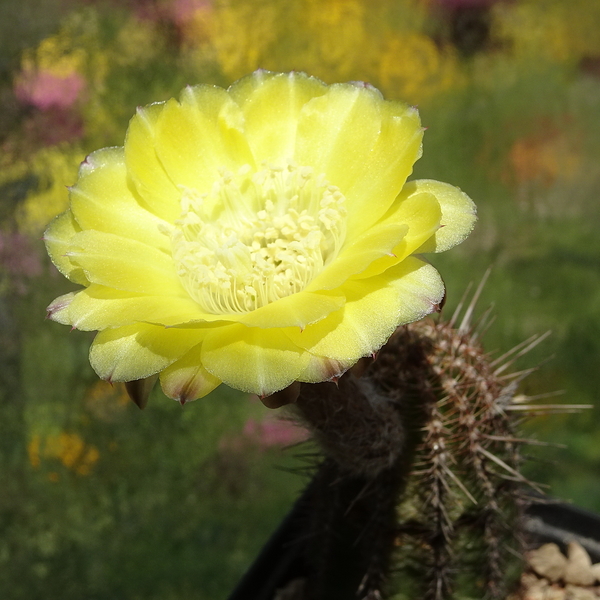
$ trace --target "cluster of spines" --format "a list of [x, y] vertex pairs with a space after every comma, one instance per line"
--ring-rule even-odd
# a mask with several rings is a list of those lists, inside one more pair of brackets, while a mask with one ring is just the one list
[[[359, 499], [383, 517], [364, 523], [358, 546], [363, 545], [363, 556], [373, 556], [365, 565], [365, 580], [370, 584], [360, 587], [357, 598], [385, 597], [384, 588], [397, 565], [400, 587], [407, 587], [407, 573], [415, 574], [421, 588], [417, 596], [429, 600], [451, 599], [458, 575], [469, 572], [480, 593], [491, 599], [503, 597], [507, 560], [511, 553], [517, 554], [522, 547], [518, 532], [519, 515], [527, 501], [527, 487], [537, 488], [520, 473], [520, 445], [531, 442], [514, 435], [521, 416], [529, 412], [579, 409], [569, 405], [526, 405], [516, 393], [519, 382], [534, 369], [515, 373], [508, 372], [514, 361], [543, 340], [545, 335], [531, 338], [495, 360], [485, 353], [479, 340], [488, 323], [489, 311], [473, 326], [472, 316], [481, 285], [457, 326], [461, 305], [450, 321], [428, 319], [399, 328], [360, 378], [348, 373], [335, 385], [304, 386], [295, 408], [313, 431], [330, 465], [335, 465], [336, 485], [345, 480], [363, 481]], [[376, 436], [378, 418], [389, 435]], [[392, 495], [397, 511], [378, 510], [388, 506]], [[328, 406], [326, 419], [318, 406], [321, 399]], [[377, 452], [367, 452], [370, 437]], [[390, 448], [382, 449], [382, 439], [388, 439]], [[382, 555], [394, 549], [392, 557]], [[361, 421], [369, 424], [361, 430]]]
[[[385, 352], [415, 352], [415, 345], [428, 347], [427, 360], [423, 370], [417, 377], [412, 373], [408, 387], [399, 382], [396, 387], [399, 403], [422, 398], [424, 415], [421, 441], [417, 447], [409, 484], [409, 490], [399, 508], [401, 520], [404, 511], [409, 510], [420, 527], [413, 526], [421, 553], [422, 579], [425, 583], [424, 598], [440, 600], [451, 596], [455, 571], [465, 560], [469, 545], [479, 539], [480, 572], [484, 572], [489, 595], [493, 597], [499, 596], [505, 573], [503, 566], [504, 545], [511, 533], [510, 523], [514, 518], [518, 492], [515, 480], [525, 480], [518, 473], [519, 456], [512, 432], [510, 416], [497, 402], [506, 395], [505, 385], [496, 378], [480, 348], [473, 344], [468, 334], [460, 334], [447, 324], [424, 321], [399, 330]], [[406, 537], [400, 520], [400, 547]]]

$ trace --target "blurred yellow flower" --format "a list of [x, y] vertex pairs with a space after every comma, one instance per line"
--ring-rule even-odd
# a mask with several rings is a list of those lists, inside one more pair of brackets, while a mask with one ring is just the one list
[[305, 59], [320, 75], [326, 76], [332, 74], [343, 76], [350, 73], [352, 69], [358, 66], [369, 52], [370, 47], [365, 30], [365, 4], [359, 0], [305, 0], [303, 13], [306, 41], [305, 46], [307, 55]]
[[[26, 198], [18, 207], [16, 211], [16, 219], [20, 232], [39, 236], [50, 219], [64, 211], [68, 204], [65, 192], [65, 188], [76, 176], [78, 164], [83, 154], [80, 150], [66, 146], [58, 146], [49, 148], [45, 148], [36, 153], [28, 165], [30, 174], [36, 178], [37, 186], [28, 194]], [[13, 170], [16, 176], [20, 170], [17, 162]], [[0, 177], [0, 183], [5, 178]]]
[[[210, 40], [218, 62], [224, 74], [231, 78], [236, 78], [262, 65], [269, 46], [275, 41], [279, 31], [282, 17], [274, 3], [256, 2], [247, 2], [225, 3], [212, 15], [210, 34]], [[247, 25], [252, 22], [252, 26]]]
[[600, 40], [597, 30], [597, 24], [600, 17], [600, 3], [586, 0], [572, 0], [566, 3], [561, 0], [549, 0], [542, 2], [535, 0], [523, 0], [517, 3], [496, 3], [493, 8], [493, 35], [509, 48], [511, 53], [518, 58], [546, 59], [556, 62], [576, 62], [587, 56], [596, 56], [600, 51]]
[[65, 109], [70, 107], [78, 101], [85, 88], [86, 82], [82, 74], [83, 67], [87, 58], [86, 52], [80, 48], [71, 49], [64, 37], [58, 35], [44, 39], [35, 50], [29, 49], [24, 52], [21, 63], [22, 68], [15, 78], [14, 85], [15, 94], [20, 101], [37, 107], [44, 110], [54, 106]]
[[436, 94], [461, 84], [464, 79], [460, 71], [457, 57], [450, 49], [440, 50], [429, 36], [416, 32], [407, 32], [390, 38], [385, 45], [380, 59], [379, 76], [383, 89], [387, 93], [404, 98], [408, 101], [416, 104]]
[[120, 29], [110, 50], [110, 63], [127, 66], [132, 65], [140, 66], [145, 65], [156, 59], [165, 49], [158, 25], [151, 21], [146, 21], [130, 17]]
[[84, 402], [88, 411], [95, 417], [103, 421], [108, 422], [114, 421], [122, 415], [131, 403], [124, 384], [120, 383], [110, 384], [105, 381], [99, 380], [87, 391]]
[[36, 49], [29, 49], [24, 52], [22, 59], [22, 69], [28, 70], [42, 69], [49, 72], [58, 77], [66, 77], [74, 73], [79, 73], [83, 72], [88, 56], [86, 51], [80, 47], [73, 47], [72, 40], [63, 34], [59, 34], [43, 39]]
[[93, 90], [102, 88], [109, 70], [109, 63], [114, 60], [113, 56], [109, 57], [102, 50], [102, 35], [98, 15], [93, 9], [88, 8], [78, 12], [71, 13], [65, 20], [57, 34], [42, 40], [36, 48], [25, 49], [21, 61], [21, 72], [16, 79], [16, 86], [25, 79], [25, 83], [34, 74], [41, 72], [67, 82], [75, 76], [85, 77], [86, 85]]
[[[88, 475], [100, 456], [98, 449], [92, 445], [87, 445], [78, 434], [62, 432], [54, 435], [48, 435], [43, 439], [38, 433], [33, 436], [28, 445], [28, 452], [30, 463], [36, 469], [41, 466], [41, 457], [48, 459], [58, 459], [64, 466], [79, 475]], [[50, 473], [50, 480], [58, 481], [58, 473]]]
[[61, 273], [86, 288], [57, 298], [48, 308], [51, 319], [84, 330], [99, 330], [89, 354], [92, 365], [101, 378], [116, 382], [143, 379], [159, 373], [164, 393], [182, 402], [206, 395], [223, 381], [233, 388], [266, 396], [297, 381], [318, 382], [339, 376], [359, 359], [378, 350], [399, 324], [416, 320], [436, 309], [444, 294], [443, 284], [436, 270], [414, 254], [443, 251], [462, 241], [474, 225], [476, 208], [466, 195], [452, 185], [426, 180], [405, 183], [421, 153], [422, 129], [417, 111], [402, 103], [385, 101], [376, 89], [366, 84], [327, 84], [301, 73], [279, 74], [259, 71], [233, 84], [228, 90], [205, 85], [186, 88], [178, 99], [141, 108], [130, 123], [124, 147], [97, 150], [81, 165], [78, 183], [71, 189], [70, 208], [50, 225], [45, 235], [48, 252]]

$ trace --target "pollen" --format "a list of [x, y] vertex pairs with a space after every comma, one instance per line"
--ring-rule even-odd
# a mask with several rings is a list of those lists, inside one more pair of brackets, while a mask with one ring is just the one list
[[345, 238], [346, 209], [344, 196], [337, 187], [329, 183], [324, 174], [316, 173], [312, 168], [288, 163], [282, 165], [261, 165], [261, 170], [254, 170], [247, 164], [234, 173], [223, 170], [209, 193], [200, 193], [197, 189], [181, 188], [181, 216], [171, 233], [172, 253], [182, 285], [204, 311], [214, 314], [241, 313], [249, 312], [285, 297], [299, 292], [337, 256]]

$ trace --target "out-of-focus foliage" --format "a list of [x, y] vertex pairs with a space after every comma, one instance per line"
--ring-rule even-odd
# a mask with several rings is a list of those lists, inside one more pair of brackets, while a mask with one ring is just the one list
[[465, 286], [492, 265], [493, 271], [479, 306], [494, 302], [497, 318], [487, 335], [487, 348], [501, 352], [533, 334], [552, 329], [552, 338], [523, 366], [554, 357], [527, 381], [528, 394], [566, 390], [564, 401], [596, 404], [595, 410], [576, 416], [546, 417], [531, 427], [538, 438], [568, 444], [568, 450], [542, 449], [529, 474], [551, 485], [551, 492], [600, 512], [600, 409], [598, 405], [600, 340], [600, 201], [600, 4], [586, 0], [379, 0], [131, 0], [127, 2], [2, 0], [0, 6], [0, 355], [0, 597], [17, 600], [98, 598], [195, 599], [219, 600], [227, 594], [303, 484], [303, 478], [272, 468], [298, 465], [293, 452], [281, 453], [280, 445], [298, 440], [298, 433], [268, 419], [265, 408], [243, 396], [220, 391], [183, 409], [156, 393], [143, 413], [125, 399], [122, 389], [98, 382], [88, 366], [89, 335], [44, 322], [44, 307], [57, 295], [70, 291], [43, 254], [40, 239], [45, 224], [67, 205], [67, 185], [74, 183], [78, 164], [93, 149], [122, 143], [125, 128], [136, 107], [176, 95], [184, 85], [202, 82], [225, 86], [254, 69], [304, 70], [327, 81], [368, 80], [387, 96], [417, 104], [426, 127], [425, 152], [414, 173], [459, 185], [478, 203], [480, 222], [467, 243], [435, 260], [447, 283], [449, 309], [457, 304]]

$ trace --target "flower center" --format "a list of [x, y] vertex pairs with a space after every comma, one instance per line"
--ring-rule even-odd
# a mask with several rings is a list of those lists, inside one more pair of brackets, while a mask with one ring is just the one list
[[171, 234], [173, 255], [181, 281], [192, 298], [207, 312], [215, 314], [248, 312], [300, 291], [328, 264], [336, 257], [345, 237], [345, 198], [337, 187], [330, 185], [323, 174], [316, 174], [311, 167], [288, 165], [282, 166], [269, 165], [254, 173], [247, 164], [236, 174], [223, 171], [209, 194], [199, 194], [196, 189], [182, 188], [181, 206], [182, 213]]

